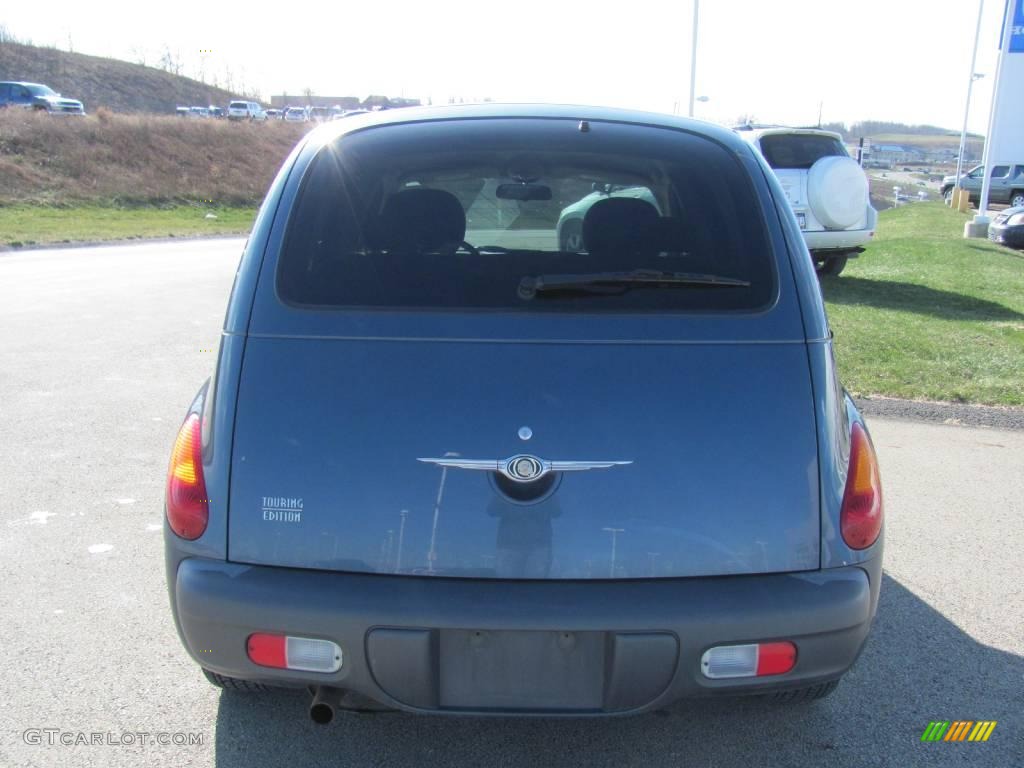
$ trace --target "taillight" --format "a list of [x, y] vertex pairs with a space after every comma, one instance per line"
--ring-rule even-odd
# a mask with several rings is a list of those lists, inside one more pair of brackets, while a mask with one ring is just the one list
[[851, 549], [864, 549], [875, 543], [881, 531], [883, 516], [882, 492], [876, 456], [866, 431], [860, 423], [854, 423], [851, 432], [850, 464], [840, 516], [842, 538]]
[[193, 540], [202, 535], [208, 524], [208, 501], [202, 467], [201, 442], [201, 421], [198, 414], [192, 413], [183, 423], [175, 442], [168, 472], [166, 496], [166, 513], [170, 527], [181, 538]]
[[258, 665], [275, 668], [330, 673], [338, 671], [342, 665], [342, 650], [337, 644], [329, 640], [280, 635], [267, 633], [254, 633], [248, 637], [246, 645], [247, 654], [250, 660]]
[[766, 642], [767, 643], [717, 646], [709, 649], [703, 654], [701, 662], [703, 675], [712, 679], [771, 676], [785, 674], [794, 668], [797, 657], [797, 650], [795, 645], [790, 641]]

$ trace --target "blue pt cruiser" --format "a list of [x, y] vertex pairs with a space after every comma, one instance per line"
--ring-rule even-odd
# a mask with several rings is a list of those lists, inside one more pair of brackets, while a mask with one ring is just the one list
[[[668, 116], [583, 107], [484, 106], [389, 110], [326, 125], [309, 134], [288, 158], [267, 195], [241, 259], [227, 311], [216, 369], [189, 409], [173, 448], [166, 493], [166, 572], [174, 618], [183, 643], [211, 683], [236, 689], [309, 688], [312, 719], [324, 724], [342, 709], [388, 708], [440, 714], [620, 715], [658, 708], [680, 698], [751, 694], [801, 702], [828, 695], [859, 656], [875, 613], [882, 571], [882, 495], [874, 449], [864, 423], [837, 378], [829, 329], [812, 261], [776, 178], [754, 149], [727, 129]], [[587, 198], [578, 238], [558, 238], [562, 212]]]

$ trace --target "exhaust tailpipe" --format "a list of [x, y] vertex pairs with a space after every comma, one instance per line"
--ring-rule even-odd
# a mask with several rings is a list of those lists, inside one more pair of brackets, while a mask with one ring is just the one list
[[312, 721], [320, 725], [329, 724], [333, 719], [336, 711], [339, 707], [343, 693], [342, 689], [326, 686], [317, 686], [309, 711]]

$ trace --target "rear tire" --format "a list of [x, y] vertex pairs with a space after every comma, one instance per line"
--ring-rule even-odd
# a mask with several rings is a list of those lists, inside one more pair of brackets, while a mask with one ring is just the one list
[[840, 680], [835, 680], [799, 689], [778, 692], [766, 695], [772, 702], [782, 704], [794, 704], [805, 703], [822, 699], [832, 694], [839, 685]]
[[815, 265], [818, 276], [838, 276], [844, 270], [848, 260], [847, 255], [829, 257], [819, 264]]
[[207, 680], [213, 685], [222, 689], [250, 693], [257, 693], [269, 691], [269, 687], [261, 683], [224, 676], [203, 668], [202, 671]]

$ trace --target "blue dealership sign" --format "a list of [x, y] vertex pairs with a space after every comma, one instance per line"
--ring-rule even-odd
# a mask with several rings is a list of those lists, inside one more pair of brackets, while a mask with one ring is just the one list
[[[1009, 53], [1024, 53], [1024, 0], [1010, 0], [1007, 4], [1007, 11], [1012, 7], [1014, 16], [1010, 29]], [[1003, 20], [1005, 21], [1005, 10]]]

